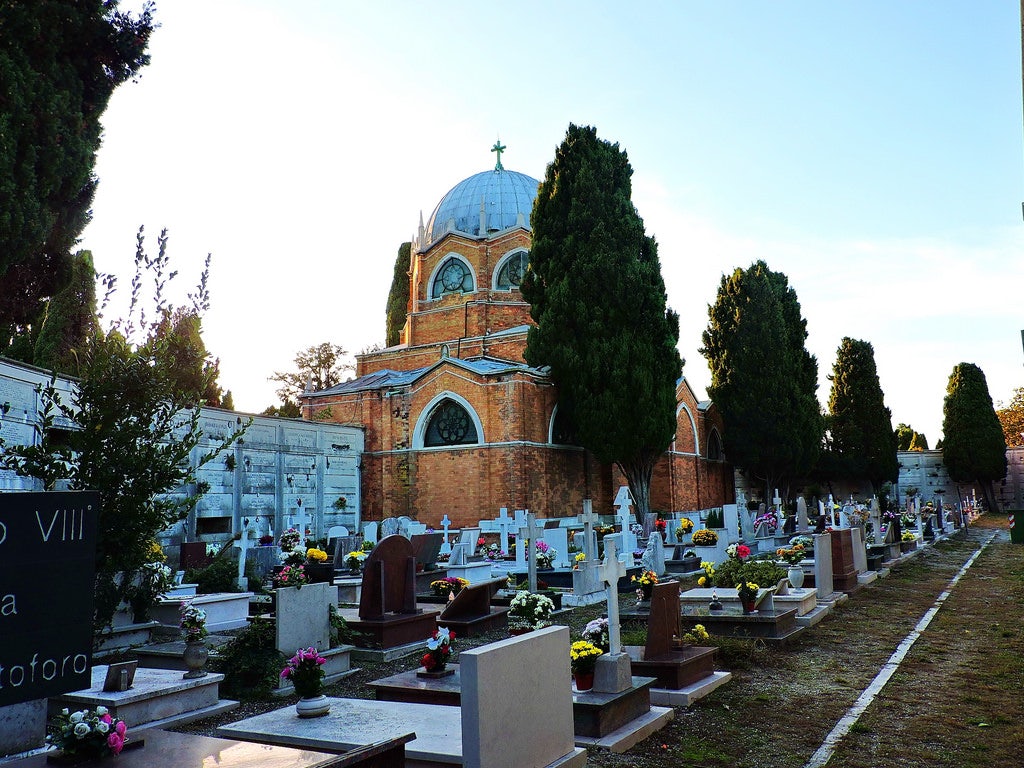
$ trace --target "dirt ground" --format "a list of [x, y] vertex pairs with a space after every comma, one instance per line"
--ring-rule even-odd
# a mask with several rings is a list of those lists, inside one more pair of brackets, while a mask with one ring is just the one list
[[[1005, 516], [983, 516], [969, 531], [927, 549], [859, 592], [786, 648], [770, 648], [759, 642], [719, 640], [719, 668], [732, 671], [734, 680], [688, 708], [677, 708], [675, 719], [665, 728], [623, 754], [592, 750], [587, 764], [596, 768], [636, 766], [647, 768], [793, 768], [803, 767], [972, 555], [992, 540], [955, 587], [890, 679], [841, 740], [828, 765], [846, 768], [889, 768], [926, 765], [941, 768], [1024, 766], [1024, 704], [1020, 695], [1024, 681], [1024, 546], [1010, 544]], [[416, 666], [415, 657], [368, 666], [325, 691], [331, 696], [371, 698], [365, 683]], [[291, 703], [289, 699], [246, 703], [241, 710], [180, 729], [211, 733], [218, 725]], [[558, 617], [577, 634], [585, 623], [599, 614], [600, 605]], [[486, 637], [456, 643], [463, 649], [499, 638]], [[623, 595], [623, 607], [632, 600]]]

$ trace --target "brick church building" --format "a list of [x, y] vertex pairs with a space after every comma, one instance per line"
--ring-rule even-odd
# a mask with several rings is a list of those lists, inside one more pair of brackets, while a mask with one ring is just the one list
[[[461, 181], [440, 200], [425, 226], [421, 220], [412, 247], [407, 317], [398, 345], [357, 357], [356, 379], [302, 396], [302, 416], [364, 426], [365, 444], [361, 467], [362, 518], [369, 521], [402, 514], [436, 526], [446, 513], [456, 527], [496, 516], [500, 507], [528, 509], [548, 518], [579, 514], [584, 498], [592, 498], [595, 512], [611, 514], [611, 502], [624, 478], [614, 467], [601, 464], [567, 437], [558, 417], [557, 391], [545, 371], [526, 365], [523, 355], [531, 316], [518, 288], [526, 267], [531, 243], [530, 216], [540, 182], [532, 177], [502, 168], [499, 150], [497, 166]], [[698, 402], [684, 376], [677, 384], [677, 434], [655, 469], [650, 498], [653, 510], [684, 511], [714, 507], [733, 500], [732, 468], [722, 456], [721, 422], [711, 402]]]

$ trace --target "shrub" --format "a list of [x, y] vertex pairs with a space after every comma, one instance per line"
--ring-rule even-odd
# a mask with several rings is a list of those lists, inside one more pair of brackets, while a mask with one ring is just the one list
[[226, 696], [239, 699], [266, 698], [275, 686], [279, 673], [285, 662], [285, 656], [276, 649], [276, 634], [273, 622], [257, 621], [251, 623], [220, 649], [219, 657], [212, 666], [225, 675], [223, 689]]
[[715, 567], [714, 583], [720, 587], [734, 588], [736, 584], [745, 581], [751, 581], [768, 587], [777, 584], [779, 580], [786, 576], [786, 571], [771, 560], [749, 560], [745, 562], [735, 558], [730, 558]]

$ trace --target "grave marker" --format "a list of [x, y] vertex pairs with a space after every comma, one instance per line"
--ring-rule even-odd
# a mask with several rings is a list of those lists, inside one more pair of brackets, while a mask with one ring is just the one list
[[591, 499], [584, 499], [583, 504], [583, 512], [578, 515], [579, 522], [583, 524], [583, 544], [582, 549], [586, 556], [586, 560], [597, 560], [598, 550], [596, 534], [594, 530], [594, 526], [599, 520], [598, 516], [593, 512]]
[[517, 530], [517, 523], [513, 518], [509, 517], [507, 508], [501, 507], [499, 513], [499, 515], [495, 522], [499, 535], [499, 544], [500, 550], [507, 555], [509, 551], [509, 534]]
[[369, 522], [364, 526], [363, 533], [364, 540], [369, 541], [376, 545], [379, 535], [379, 524], [376, 522]]
[[797, 497], [797, 531], [804, 534], [809, 528], [808, 514], [806, 501], [802, 495]]
[[631, 531], [631, 521], [630, 506], [633, 502], [628, 486], [621, 486], [613, 503], [616, 508], [616, 520], [621, 529], [623, 548], [624, 552], [630, 554], [637, 548], [636, 534]]
[[599, 657], [595, 670], [594, 691], [604, 693], [616, 693], [632, 688], [632, 677], [629, 657], [622, 651], [621, 634], [617, 585], [619, 580], [627, 574], [628, 570], [625, 564], [618, 559], [615, 547], [616, 543], [613, 538], [610, 542], [606, 536], [604, 557], [597, 571], [600, 579], [606, 586], [609, 641], [609, 652]]
[[536, 542], [540, 540], [542, 529], [537, 526], [536, 518], [534, 513], [526, 513], [527, 525], [519, 529], [519, 536], [517, 542], [517, 563], [521, 555], [526, 557], [528, 573], [528, 588], [531, 593], [537, 592], [537, 566], [534, 551]]
[[443, 542], [440, 550], [440, 554], [451, 554], [452, 546], [449, 541], [449, 531], [451, 522], [447, 514], [442, 517], [441, 523], [443, 530]]

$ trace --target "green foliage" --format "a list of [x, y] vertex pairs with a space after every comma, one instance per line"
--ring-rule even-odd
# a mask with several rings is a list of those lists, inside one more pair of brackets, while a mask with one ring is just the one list
[[742, 581], [749, 581], [764, 587], [774, 586], [781, 579], [786, 576], [786, 570], [769, 559], [749, 559], [743, 562], [737, 558], [729, 558], [723, 563], [716, 565], [715, 570], [714, 582], [717, 586], [725, 588], [734, 588], [736, 584]]
[[[54, 381], [40, 389], [38, 424], [35, 445], [6, 447], [0, 454], [0, 465], [39, 480], [50, 490], [58, 480], [67, 479], [72, 490], [95, 489], [102, 493], [98, 529], [95, 618], [97, 631], [109, 625], [118, 604], [124, 599], [138, 571], [149, 559], [148, 545], [159, 532], [185, 517], [199, 497], [182, 491], [196, 480], [195, 471], [240, 435], [244, 428], [207, 452], [194, 450], [200, 445], [199, 412], [194, 399], [184, 399], [167, 364], [165, 339], [155, 333], [155, 322], [143, 319], [160, 317], [171, 308], [162, 295], [168, 278], [159, 273], [154, 280], [156, 310], [144, 314], [140, 308], [142, 278], [157, 264], [164, 264], [166, 236], [160, 235], [160, 256], [152, 259], [145, 254], [143, 234], [140, 229], [128, 318], [114, 323], [108, 332], [96, 331], [78, 353], [78, 380], [69, 397], [60, 395]], [[113, 291], [114, 278], [107, 278], [107, 298]], [[201, 306], [206, 300], [204, 290], [194, 300]]]
[[533, 238], [528, 269], [520, 288], [537, 325], [530, 328], [524, 357], [533, 366], [548, 366], [559, 393], [559, 409], [574, 428], [578, 441], [602, 462], [615, 462], [626, 476], [640, 515], [649, 510], [649, 488], [654, 463], [671, 441], [675, 431], [675, 388], [683, 366], [677, 350], [678, 316], [668, 308], [655, 240], [645, 235], [643, 223], [631, 200], [631, 168], [626, 155], [617, 145], [598, 139], [595, 128], [570, 125], [538, 192], [531, 219]]
[[252, 622], [220, 649], [216, 663], [211, 665], [215, 670], [224, 674], [223, 690], [226, 696], [238, 699], [252, 699], [267, 698], [276, 685], [281, 670], [285, 666], [286, 656], [276, 649], [276, 633], [273, 621], [256, 621]]
[[1009, 405], [996, 411], [997, 416], [1003, 429], [1004, 437], [1007, 446], [1016, 447], [1024, 445], [1024, 387], [1019, 387], [1014, 390], [1013, 396]]
[[765, 261], [757, 261], [746, 270], [740, 269], [722, 277], [715, 304], [709, 307], [709, 324], [702, 336], [702, 353], [708, 361], [713, 380], [707, 391], [721, 413], [724, 424], [725, 453], [733, 463], [763, 480], [767, 492], [786, 483], [782, 481], [809, 471], [819, 454], [823, 425], [816, 397], [817, 361], [805, 348], [807, 333], [797, 297], [784, 274], [770, 271]]
[[[190, 569], [185, 576], [186, 583], [195, 583], [197, 586], [196, 590], [198, 594], [208, 594], [224, 592], [241, 592], [237, 584], [238, 564], [227, 556], [218, 556], [209, 565], [195, 569]], [[247, 577], [250, 576], [249, 571], [252, 563], [247, 561]]]
[[201, 335], [201, 318], [195, 310], [190, 308], [179, 308], [171, 312], [166, 312], [154, 332], [164, 340], [160, 346], [163, 362], [171, 373], [177, 394], [183, 401], [216, 407], [224, 407], [224, 394], [217, 382], [219, 374], [219, 360], [211, 359]]
[[716, 508], [709, 511], [705, 522], [706, 528], [724, 528], [724, 519], [722, 510]]
[[949, 380], [944, 405], [943, 435], [944, 433], [943, 460], [953, 482], [975, 482], [981, 487], [988, 511], [999, 511], [991, 483], [1004, 479], [1007, 471], [1006, 445], [1001, 424], [995, 412], [984, 373], [977, 365], [961, 362], [954, 368]]
[[845, 478], [855, 480], [868, 479], [876, 493], [885, 481], [893, 482], [898, 479], [899, 470], [896, 454], [896, 437], [891, 424], [891, 411], [886, 407], [877, 372], [872, 345], [868, 342], [844, 337], [840, 345], [831, 377], [832, 389], [829, 402], [830, 418], [831, 450], [839, 457]]
[[138, 73], [150, 61], [146, 51], [153, 27], [152, 4], [146, 3], [136, 18], [117, 9], [117, 0], [35, 0], [31, 2], [4, 2], [0, 14], [0, 92], [4, 98], [0, 116], [0, 270], [0, 354], [7, 354], [12, 337], [32, 332], [31, 326], [39, 322], [43, 302], [67, 285], [73, 272], [71, 251], [90, 218], [89, 211], [97, 182], [92, 172], [101, 138], [101, 117], [115, 88]]
[[95, 333], [97, 317], [95, 286], [96, 275], [90, 251], [80, 251], [72, 257], [72, 273], [70, 282], [47, 302], [33, 350], [32, 363], [37, 366], [73, 375], [77, 374], [77, 350]]
[[341, 382], [343, 373], [352, 369], [352, 365], [344, 360], [348, 353], [339, 345], [324, 342], [307, 348], [297, 353], [293, 360], [298, 370], [290, 372], [275, 372], [268, 380], [280, 382], [282, 386], [277, 389], [276, 393], [283, 403], [296, 402], [308, 388], [312, 391], [321, 391]]
[[895, 431], [898, 451], [921, 450], [928, 450], [928, 442], [926, 436], [917, 432], [910, 426], [900, 422]]
[[301, 418], [301, 410], [298, 404], [294, 401], [287, 398], [281, 406], [270, 406], [263, 411], [261, 415], [269, 416], [273, 416], [285, 418]]
[[336, 647], [340, 645], [351, 645], [356, 638], [357, 633], [353, 631], [345, 619], [338, 611], [333, 602], [329, 607], [330, 637], [331, 647]]
[[400, 245], [395, 263], [392, 283], [390, 289], [386, 307], [386, 337], [385, 344], [389, 347], [400, 343], [400, 332], [404, 326], [407, 314], [410, 286], [409, 274], [411, 262], [411, 242], [405, 242]]

